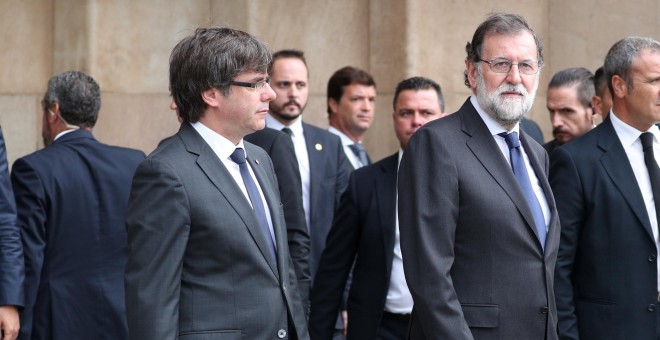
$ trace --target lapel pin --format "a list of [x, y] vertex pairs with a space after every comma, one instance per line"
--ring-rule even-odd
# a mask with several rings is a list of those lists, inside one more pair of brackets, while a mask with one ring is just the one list
[[261, 164], [260, 163], [258, 159], [255, 159], [255, 163], [257, 164]]
[[318, 144], [315, 144], [315, 148], [317, 151], [321, 151], [323, 148], [323, 147], [320, 143], [316, 143]]

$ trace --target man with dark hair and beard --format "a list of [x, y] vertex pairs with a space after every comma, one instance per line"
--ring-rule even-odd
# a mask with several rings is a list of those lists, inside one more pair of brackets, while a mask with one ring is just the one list
[[403, 154], [398, 177], [398, 207], [402, 256], [406, 280], [414, 302], [409, 339], [557, 339], [556, 310], [553, 291], [553, 278], [560, 231], [554, 199], [547, 180], [549, 160], [542, 146], [520, 131], [519, 121], [531, 108], [539, 81], [539, 70], [543, 63], [541, 42], [522, 16], [504, 13], [494, 13], [476, 29], [472, 42], [467, 44], [465, 83], [474, 93], [455, 114], [426, 124], [412, 136]]
[[269, 105], [269, 113], [266, 119], [267, 127], [282, 131], [288, 134], [292, 139], [299, 167], [302, 185], [303, 207], [311, 241], [310, 252], [310, 265], [312, 280], [315, 276], [321, 254], [325, 246], [326, 237], [331, 227], [335, 210], [339, 203], [340, 197], [347, 185], [351, 167], [345, 154], [339, 137], [327, 131], [303, 122], [301, 116], [306, 106], [308, 97], [308, 72], [303, 52], [295, 50], [282, 50], [273, 54], [273, 60], [271, 64], [271, 85], [277, 96]]

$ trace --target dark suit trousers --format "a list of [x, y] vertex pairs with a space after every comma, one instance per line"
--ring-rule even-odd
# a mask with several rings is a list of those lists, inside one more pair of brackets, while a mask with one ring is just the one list
[[394, 314], [388, 312], [384, 312], [379, 326], [376, 335], [376, 340], [405, 340], [407, 336], [410, 318], [410, 315], [406, 315]]

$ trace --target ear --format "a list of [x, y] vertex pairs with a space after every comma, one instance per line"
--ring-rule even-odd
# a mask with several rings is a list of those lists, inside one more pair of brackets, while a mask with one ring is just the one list
[[470, 86], [473, 91], [476, 89], [477, 85], [477, 64], [469, 60], [465, 60], [466, 65], [466, 69], [468, 82]]
[[215, 108], [219, 107], [221, 102], [224, 97], [224, 95], [225, 94], [221, 93], [221, 90], [214, 88], [210, 88], [212, 89], [205, 90], [201, 92], [201, 96], [203, 101], [210, 107], [215, 107]]
[[328, 106], [329, 106], [332, 113], [336, 113], [338, 110], [338, 105], [337, 101], [333, 98], [329, 98], [331, 99], [328, 99]]
[[[594, 95], [592, 98], [592, 109], [594, 114], [597, 114], [602, 116], [601, 108], [601, 104], [602, 100], [599, 96]], [[608, 91], [609, 91], [609, 89], [605, 89]]]
[[54, 124], [59, 121], [60, 112], [59, 107], [59, 103], [57, 102], [53, 102], [53, 103], [48, 109], [49, 115], [48, 113], [47, 119], [49, 123], [50, 124]]
[[612, 76], [612, 83], [614, 91], [614, 96], [618, 98], [622, 98], [628, 95], [628, 85], [624, 79], [617, 75]]

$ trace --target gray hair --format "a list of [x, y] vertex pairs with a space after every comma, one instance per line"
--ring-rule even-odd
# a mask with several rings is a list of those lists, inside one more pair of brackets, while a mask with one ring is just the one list
[[632, 65], [643, 51], [648, 50], [655, 52], [660, 52], [660, 43], [652, 38], [645, 37], [631, 36], [618, 41], [611, 47], [606, 56], [603, 68], [608, 84], [611, 93], [614, 94], [614, 89], [612, 83], [613, 76], [617, 75], [625, 81], [629, 90], [633, 90], [634, 86], [630, 71]]
[[180, 116], [186, 122], [198, 122], [207, 106], [200, 95], [203, 91], [215, 88], [222, 90], [225, 96], [230, 93], [230, 82], [239, 75], [246, 72], [267, 73], [273, 55], [265, 44], [253, 36], [242, 31], [229, 28], [212, 27], [214, 28], [199, 28], [175, 46], [170, 57], [170, 91]]
[[92, 128], [96, 123], [101, 104], [100, 91], [99, 86], [93, 78], [86, 74], [80, 71], [67, 71], [53, 76], [48, 82], [48, 88], [43, 98], [44, 104], [44, 110], [49, 109], [53, 103], [58, 103], [61, 117], [69, 124], [86, 128]]

